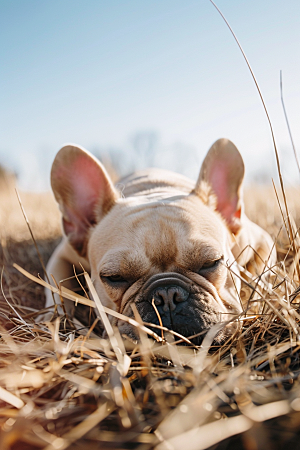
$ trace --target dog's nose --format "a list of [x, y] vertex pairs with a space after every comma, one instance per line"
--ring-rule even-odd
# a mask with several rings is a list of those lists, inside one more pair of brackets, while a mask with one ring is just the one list
[[189, 292], [180, 286], [161, 286], [153, 290], [150, 295], [151, 302], [154, 298], [155, 305], [163, 305], [163, 309], [166, 313], [169, 310], [174, 311], [176, 308], [176, 304], [187, 300], [189, 296]]

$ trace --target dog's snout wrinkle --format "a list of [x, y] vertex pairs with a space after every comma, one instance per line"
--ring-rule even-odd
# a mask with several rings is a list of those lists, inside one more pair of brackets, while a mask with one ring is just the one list
[[155, 289], [151, 293], [150, 297], [154, 298], [155, 304], [158, 305], [163, 305], [163, 309], [166, 313], [168, 310], [173, 311], [176, 309], [176, 305], [187, 300], [189, 296], [189, 292], [179, 286], [162, 286]]
[[151, 277], [145, 284], [143, 289], [147, 297], [151, 291], [152, 293], [156, 288], [168, 286], [168, 287], [175, 286], [179, 286], [188, 291], [190, 290], [191, 280], [188, 278], [178, 273], [172, 272], [163, 273], [157, 274]]

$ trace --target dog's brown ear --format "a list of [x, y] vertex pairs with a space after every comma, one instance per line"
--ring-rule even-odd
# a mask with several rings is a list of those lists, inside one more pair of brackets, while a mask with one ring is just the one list
[[57, 154], [52, 166], [51, 175], [51, 184], [56, 200], [59, 204], [63, 217], [63, 227], [70, 243], [81, 256], [85, 256], [87, 251], [88, 233], [90, 227], [96, 224], [109, 210], [115, 202], [118, 196], [106, 171], [99, 161], [84, 149], [73, 145], [65, 145]]
[[243, 206], [242, 191], [242, 184], [245, 170], [243, 160], [240, 153], [234, 144], [230, 140], [224, 139], [219, 139], [212, 145], [205, 158], [201, 168], [199, 176], [194, 192], [202, 197], [205, 197], [205, 192], [210, 191], [206, 197], [209, 197], [211, 194], [215, 196], [215, 207], [220, 213], [225, 220], [231, 232], [235, 234], [238, 232], [241, 226], [241, 215]]

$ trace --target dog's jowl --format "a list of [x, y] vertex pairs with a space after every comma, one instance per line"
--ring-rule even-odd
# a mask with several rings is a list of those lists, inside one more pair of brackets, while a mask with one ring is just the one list
[[[247, 218], [244, 212], [242, 185], [244, 174], [244, 165], [241, 155], [233, 143], [225, 139], [219, 139], [210, 149], [203, 163], [196, 184], [187, 178], [171, 172], [151, 169], [136, 173], [118, 182], [124, 187], [122, 194], [115, 188], [103, 166], [89, 153], [78, 146], [67, 145], [59, 151], [54, 161], [51, 174], [52, 189], [62, 212], [63, 227], [65, 236], [48, 263], [48, 272], [53, 274], [57, 282], [73, 276], [73, 264], [81, 272], [80, 263], [89, 272], [98, 294], [104, 305], [127, 316], [133, 316], [132, 304], [134, 303], [143, 321], [148, 323], [159, 324], [158, 313], [165, 326], [187, 337], [206, 331], [216, 323], [229, 321], [237, 317], [242, 311], [239, 295], [240, 281], [238, 264], [259, 272], [267, 259], [272, 265], [276, 257], [271, 236]], [[134, 329], [125, 322], [112, 319], [121, 332], [133, 338], [137, 337]], [[65, 300], [66, 312], [72, 316], [76, 307], [73, 302]], [[47, 307], [53, 302], [51, 294], [47, 293]], [[201, 337], [193, 342], [200, 342]]]

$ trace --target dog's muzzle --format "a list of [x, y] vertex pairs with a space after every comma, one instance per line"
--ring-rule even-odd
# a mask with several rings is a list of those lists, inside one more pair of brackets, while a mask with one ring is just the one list
[[[148, 279], [137, 295], [131, 298], [126, 304], [122, 312], [129, 317], [135, 317], [130, 304], [134, 302], [138, 312], [144, 322], [151, 328], [151, 324], [159, 326], [162, 321], [163, 326], [180, 334], [188, 338], [194, 335], [198, 335], [193, 341], [199, 346], [202, 341], [204, 334], [215, 324], [228, 319], [227, 314], [225, 319], [221, 314], [225, 310], [208, 290], [197, 284], [185, 276], [177, 273], [170, 272], [155, 275]], [[121, 333], [126, 334], [133, 338], [137, 338], [137, 333], [129, 324], [117, 322]], [[153, 330], [157, 333], [157, 327]]]

